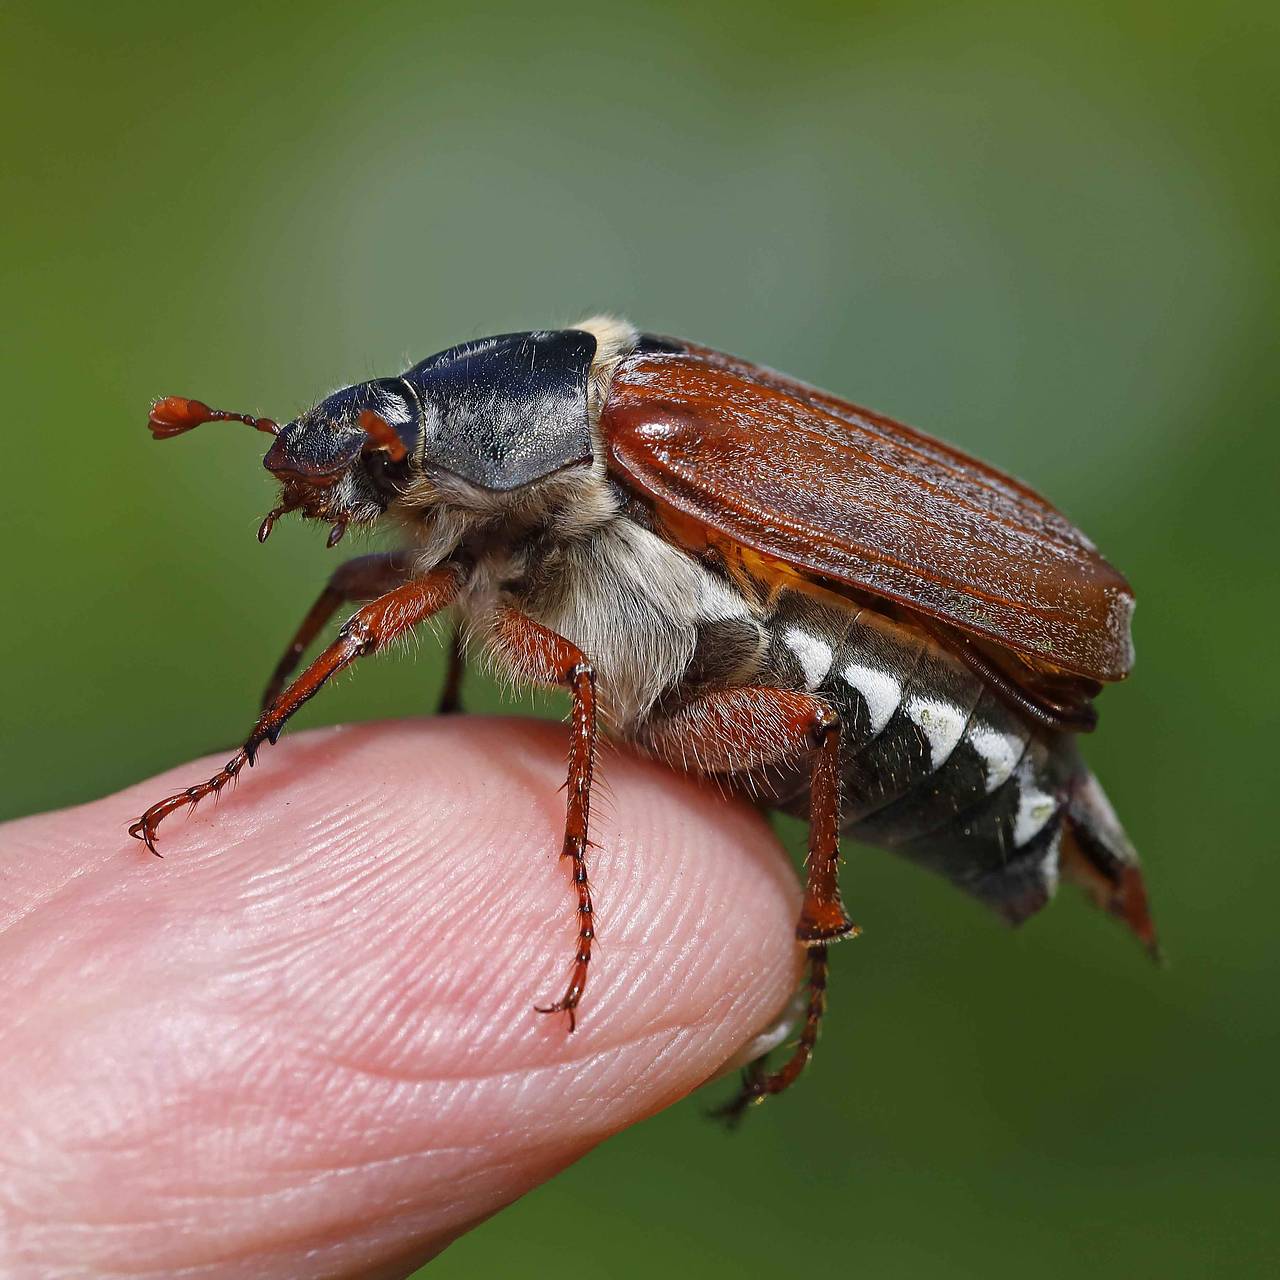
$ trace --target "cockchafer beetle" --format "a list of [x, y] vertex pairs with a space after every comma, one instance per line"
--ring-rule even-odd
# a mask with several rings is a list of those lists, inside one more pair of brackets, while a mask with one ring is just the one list
[[[858, 932], [842, 906], [837, 877], [841, 834], [891, 849], [942, 874], [1016, 924], [1044, 906], [1064, 873], [1156, 950], [1138, 858], [1075, 741], [1094, 726], [1093, 697], [1131, 669], [1131, 589], [1075, 527], [1024, 485], [919, 432], [765, 368], [686, 342], [644, 334], [604, 316], [564, 330], [511, 334], [470, 342], [430, 357], [402, 375], [342, 388], [287, 426], [172, 396], [154, 403], [148, 425], [158, 439], [216, 420], [239, 420], [275, 436], [263, 463], [284, 486], [258, 537], [287, 511], [332, 523], [331, 546], [349, 525], [393, 519], [404, 537], [400, 549], [342, 564], [304, 620], [268, 685], [260, 718], [242, 747], [213, 778], [154, 804], [129, 830], [154, 852], [160, 821], [231, 782], [329, 677], [447, 608], [457, 620], [443, 710], [455, 709], [464, 653], [483, 647], [514, 680], [565, 686], [573, 697], [564, 853], [572, 869], [579, 932], [567, 990], [541, 1012], [566, 1012], [570, 1031], [586, 984], [596, 927], [585, 862], [594, 753], [599, 723], [642, 752], [809, 822], [807, 881], [796, 937], [808, 948], [808, 1000], [800, 1040], [780, 1070], [750, 1069], [729, 1116], [791, 1084], [812, 1054], [825, 1004], [828, 943]], [[304, 651], [344, 602], [365, 601], [300, 678], [289, 681]]]

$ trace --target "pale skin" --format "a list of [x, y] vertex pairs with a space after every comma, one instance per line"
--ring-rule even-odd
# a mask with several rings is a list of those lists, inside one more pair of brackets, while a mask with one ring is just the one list
[[[11, 1277], [173, 1275], [206, 1279], [404, 1276], [466, 1231], [622, 1129], [675, 1102], [717, 1072], [778, 1017], [798, 982], [802, 957], [793, 937], [800, 887], [764, 819], [747, 807], [606, 746], [599, 753], [590, 867], [599, 937], [574, 1035], [563, 1017], [533, 1012], [562, 992], [577, 932], [569, 876], [557, 859], [564, 827], [565, 728], [557, 724], [453, 717], [299, 733], [282, 739], [216, 803], [166, 822], [157, 861], [124, 831], [145, 805], [220, 766], [225, 754], [189, 763], [101, 801], [0, 826], [0, 1098], [0, 1273]], [[727, 1141], [709, 1122], [705, 1141]]]

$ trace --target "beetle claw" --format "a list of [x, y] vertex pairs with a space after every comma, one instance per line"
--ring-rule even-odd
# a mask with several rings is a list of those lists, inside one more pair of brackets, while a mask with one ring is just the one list
[[548, 1014], [566, 1013], [568, 1017], [568, 1030], [571, 1035], [576, 1029], [576, 1023], [575, 1006], [563, 1001], [558, 1001], [550, 1006], [534, 1006], [535, 1013]]
[[162, 858], [155, 844], [156, 836], [155, 828], [148, 815], [150, 811], [128, 827], [128, 834], [132, 837], [141, 841], [154, 856]]

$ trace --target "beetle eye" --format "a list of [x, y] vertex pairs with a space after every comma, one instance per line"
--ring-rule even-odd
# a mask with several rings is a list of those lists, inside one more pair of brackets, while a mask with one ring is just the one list
[[364, 455], [364, 467], [369, 480], [381, 498], [388, 504], [399, 498], [403, 490], [407, 472], [406, 464], [390, 462], [385, 454], [380, 452], [375, 452]]

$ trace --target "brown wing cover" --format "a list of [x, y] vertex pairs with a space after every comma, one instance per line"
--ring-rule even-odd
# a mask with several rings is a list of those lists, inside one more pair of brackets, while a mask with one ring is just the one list
[[882, 596], [996, 645], [1089, 680], [1112, 681], [1127, 675], [1132, 663], [1130, 626], [1133, 598], [1127, 583], [1067, 519], [1024, 485], [920, 432], [761, 367], [692, 345], [680, 350], [641, 350], [620, 364], [600, 422], [611, 469], [628, 487], [736, 542], [821, 578]]

